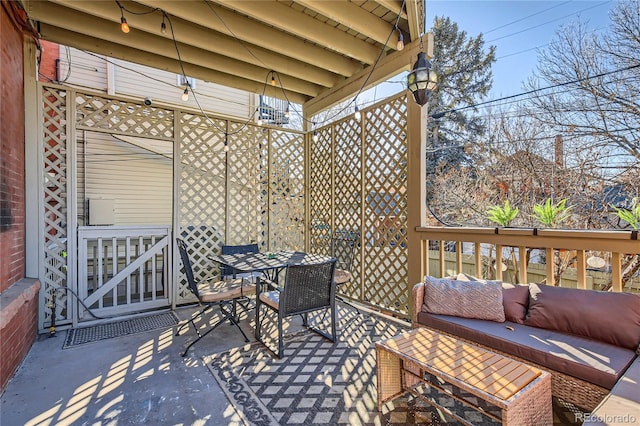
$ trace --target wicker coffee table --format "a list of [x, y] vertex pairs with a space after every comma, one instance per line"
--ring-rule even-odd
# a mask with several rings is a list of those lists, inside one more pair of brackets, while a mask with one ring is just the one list
[[[553, 424], [550, 374], [507, 357], [425, 328], [418, 328], [390, 339], [376, 343], [378, 407], [380, 411], [385, 403], [407, 392], [447, 413], [464, 424], [471, 425], [471, 421], [439, 403], [443, 394], [465, 408], [469, 407], [487, 417], [507, 425], [520, 426]], [[440, 397], [432, 397], [434, 391]]]

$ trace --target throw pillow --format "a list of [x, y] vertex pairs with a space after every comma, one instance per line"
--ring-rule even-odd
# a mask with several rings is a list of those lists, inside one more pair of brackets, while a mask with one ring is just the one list
[[524, 325], [529, 303], [529, 289], [528, 285], [516, 285], [508, 283], [502, 283], [503, 306], [506, 320]]
[[486, 280], [477, 278], [468, 274], [460, 273], [456, 279], [460, 281], [479, 281], [484, 283], [489, 282], [497, 282], [502, 285], [503, 305], [505, 317], [506, 320], [520, 324], [524, 324], [529, 302], [529, 289], [527, 285], [515, 285], [508, 283], [503, 283], [500, 281]]
[[529, 308], [525, 321], [526, 325], [564, 332], [595, 339], [603, 342], [630, 349], [635, 350], [640, 342], [640, 295], [589, 290], [582, 290], [535, 284], [529, 284], [530, 293]]
[[503, 322], [506, 320], [502, 302], [502, 286], [497, 282], [462, 281], [445, 278], [437, 278], [426, 276], [425, 281], [425, 292], [423, 310], [430, 313]]

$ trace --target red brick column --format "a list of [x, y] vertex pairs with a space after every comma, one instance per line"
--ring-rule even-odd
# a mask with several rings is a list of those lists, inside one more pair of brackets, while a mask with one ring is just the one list
[[2, 122], [0, 129], [0, 339], [1, 343], [0, 366], [0, 393], [2, 392], [34, 341], [37, 329], [38, 295], [39, 283], [33, 279], [25, 279], [25, 124], [23, 34], [12, 17], [15, 10], [6, 0], [2, 0], [0, 11], [0, 38], [2, 45], [0, 60], [0, 115]]

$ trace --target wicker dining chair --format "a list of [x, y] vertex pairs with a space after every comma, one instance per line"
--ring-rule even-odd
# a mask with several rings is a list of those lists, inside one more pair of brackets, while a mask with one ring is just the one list
[[[221, 255], [227, 255], [251, 253], [259, 253], [259, 245], [254, 243], [255, 244], [233, 245], [222, 245], [221, 250]], [[256, 275], [252, 272], [246, 272], [242, 273], [229, 266], [223, 265], [221, 267], [221, 276], [226, 279], [235, 278], [248, 278], [255, 283]]]
[[[303, 319], [303, 325], [333, 342], [336, 342], [335, 303], [335, 291], [336, 285], [333, 278], [336, 262], [335, 258], [323, 263], [303, 265], [294, 265], [287, 267], [284, 287], [280, 288], [271, 286], [270, 290], [259, 292], [256, 301], [256, 339], [264, 343], [261, 337], [262, 318], [261, 311], [263, 306], [277, 313], [278, 342], [277, 357], [282, 358], [284, 352], [283, 333], [283, 320], [292, 316], [301, 315]], [[322, 310], [329, 310], [331, 319], [330, 334], [310, 325], [308, 321], [308, 313]]]
[[[336, 270], [335, 269], [334, 279], [338, 288], [343, 285], [349, 282], [353, 279], [352, 270], [353, 263], [359, 244], [359, 234], [355, 233], [340, 232], [336, 232], [331, 239], [330, 252], [330, 256], [337, 259]], [[359, 309], [352, 303], [337, 293], [336, 299], [345, 304], [349, 305], [359, 313]]]
[[337, 233], [331, 238], [330, 256], [337, 259], [335, 274], [335, 280], [337, 285], [345, 284], [353, 279], [352, 271], [353, 262], [357, 249], [359, 246], [359, 238], [357, 234], [345, 233]]
[[[184, 270], [189, 286], [190, 291], [196, 296], [200, 305], [205, 305], [202, 309], [183, 324], [179, 326], [176, 332], [176, 337], [183, 328], [192, 324], [196, 330], [197, 338], [187, 346], [182, 354], [183, 358], [192, 346], [222, 324], [228, 321], [239, 329], [247, 343], [249, 339], [238, 323], [238, 306], [247, 311], [249, 301], [248, 296], [256, 293], [256, 286], [245, 278], [215, 280], [196, 282], [186, 243], [180, 239], [176, 239]], [[202, 334], [194, 321], [216, 306], [219, 306], [222, 317]]]

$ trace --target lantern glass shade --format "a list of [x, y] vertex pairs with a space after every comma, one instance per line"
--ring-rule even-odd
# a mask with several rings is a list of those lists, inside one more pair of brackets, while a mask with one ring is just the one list
[[413, 93], [415, 101], [421, 106], [425, 105], [428, 101], [430, 93], [436, 88], [437, 82], [437, 77], [435, 72], [431, 68], [431, 63], [426, 58], [424, 52], [420, 52], [417, 60], [407, 78], [407, 88]]

